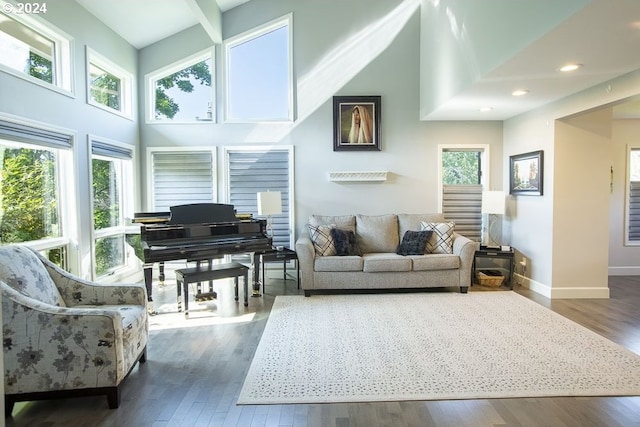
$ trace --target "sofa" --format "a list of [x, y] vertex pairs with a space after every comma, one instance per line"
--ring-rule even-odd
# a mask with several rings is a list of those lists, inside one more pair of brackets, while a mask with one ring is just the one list
[[311, 215], [307, 226], [308, 232], [301, 233], [295, 244], [301, 275], [301, 286], [307, 296], [316, 293], [339, 290], [356, 291], [368, 291], [386, 289], [411, 289], [441, 287], [455, 287], [462, 293], [466, 293], [471, 283], [472, 264], [477, 243], [455, 232], [455, 224], [445, 219], [442, 214], [426, 214], [348, 215], [337, 216]]

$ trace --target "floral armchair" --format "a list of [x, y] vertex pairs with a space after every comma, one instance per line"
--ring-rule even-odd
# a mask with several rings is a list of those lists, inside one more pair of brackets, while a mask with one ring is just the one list
[[109, 408], [118, 408], [120, 401], [120, 385], [138, 361], [145, 363], [148, 334], [147, 299], [144, 286], [135, 284], [109, 285], [93, 283], [70, 275], [27, 246], [8, 245], [0, 247], [0, 283], [2, 306], [5, 400], [5, 415], [10, 417], [15, 402], [21, 401], [106, 394]]

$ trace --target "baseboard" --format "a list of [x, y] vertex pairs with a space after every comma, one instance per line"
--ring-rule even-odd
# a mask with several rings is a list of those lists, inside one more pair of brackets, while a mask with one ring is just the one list
[[613, 276], [633, 276], [640, 275], [640, 266], [625, 266], [621, 267], [608, 267], [608, 275]]
[[608, 287], [552, 287], [530, 279], [521, 275], [515, 274], [516, 282], [529, 289], [549, 299], [608, 299], [610, 296]]

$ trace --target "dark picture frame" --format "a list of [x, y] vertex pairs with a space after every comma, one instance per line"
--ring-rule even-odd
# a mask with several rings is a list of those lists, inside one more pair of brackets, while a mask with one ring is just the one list
[[515, 195], [524, 195], [543, 196], [543, 191], [544, 163], [543, 151], [539, 150], [522, 154], [510, 156], [510, 194]]
[[381, 96], [333, 96], [333, 105], [334, 151], [381, 151], [380, 136]]

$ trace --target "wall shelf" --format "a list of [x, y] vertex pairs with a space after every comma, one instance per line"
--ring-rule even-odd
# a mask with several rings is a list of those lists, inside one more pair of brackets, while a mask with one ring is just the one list
[[333, 172], [329, 172], [329, 181], [336, 182], [382, 182], [387, 180], [388, 171], [335, 171]]

